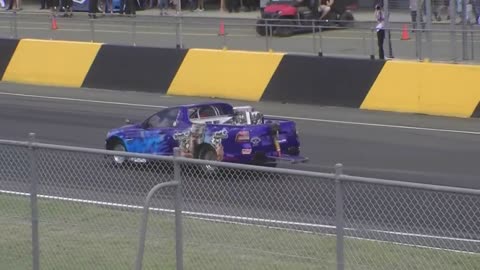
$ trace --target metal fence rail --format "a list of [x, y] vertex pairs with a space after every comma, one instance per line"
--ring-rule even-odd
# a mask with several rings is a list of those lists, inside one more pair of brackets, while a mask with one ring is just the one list
[[[377, 39], [373, 14], [370, 21], [357, 21], [346, 29], [335, 26], [315, 26], [318, 21], [303, 20], [305, 25], [294, 27], [305, 30], [305, 33], [288, 37], [275, 37], [268, 29], [283, 28], [290, 29], [292, 21], [286, 20], [279, 22], [272, 20], [259, 21], [253, 18], [187, 17], [181, 14], [172, 16], [141, 16], [133, 18], [107, 16], [99, 19], [89, 19], [85, 17], [73, 18], [57, 18], [59, 27], [56, 31], [51, 28], [51, 16], [47, 14], [23, 14], [14, 12], [0, 15], [0, 37], [15, 38], [36, 38], [58, 40], [68, 40], [140, 46], [146, 46], [168, 48], [191, 48], [236, 49], [254, 51], [278, 51], [302, 54], [367, 58], [378, 57]], [[452, 12], [451, 19], [437, 22], [433, 16], [418, 17], [416, 21], [405, 19], [388, 22], [386, 27], [387, 33], [384, 47], [387, 57], [450, 62], [478, 62], [479, 57], [480, 26], [470, 21], [460, 19], [468, 14]], [[261, 36], [256, 32], [256, 28], [267, 29], [267, 35]], [[389, 14], [396, 14], [393, 9]], [[432, 20], [426, 20], [427, 17], [432, 17]]]
[[[0, 260], [5, 268], [60, 269], [225, 269], [237, 268], [250, 269], [474, 269], [480, 265], [480, 190], [476, 190], [356, 177], [343, 174], [341, 165], [337, 165], [333, 173], [321, 173], [193, 160], [177, 157], [165, 157], [27, 142], [0, 141], [0, 242]], [[113, 163], [113, 155], [147, 159], [153, 162], [117, 165]]]

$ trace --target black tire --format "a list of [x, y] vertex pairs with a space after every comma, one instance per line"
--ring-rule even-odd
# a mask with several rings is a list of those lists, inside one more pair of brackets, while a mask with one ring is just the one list
[[353, 14], [349, 11], [345, 11], [345, 12], [341, 14], [340, 19], [339, 25], [340, 27], [351, 28], [354, 26], [354, 18]]
[[262, 19], [261, 19], [257, 21], [256, 31], [258, 35], [263, 36], [265, 36], [267, 32], [268, 32], [270, 36], [270, 28], [268, 25], [266, 28], [265, 23], [266, 21]]
[[275, 29], [275, 35], [279, 37], [289, 37], [293, 35], [294, 33], [294, 23], [292, 20], [292, 18], [288, 18], [288, 19], [281, 20], [277, 23], [281, 26], [277, 26]]
[[[199, 159], [205, 160], [216, 161], [217, 159], [217, 154], [215, 150], [212, 146], [208, 145], [204, 145], [206, 146], [202, 146], [199, 152], [199, 156], [198, 154]], [[218, 170], [218, 168], [214, 166], [209, 165], [205, 165], [201, 168], [206, 172], [214, 172]]]
[[[129, 158], [125, 157], [113, 155], [111, 157], [113, 161], [113, 164], [117, 166], [121, 166], [127, 163], [128, 159]], [[116, 141], [115, 143], [114, 141], [112, 148], [111, 146], [111, 150], [115, 151], [126, 152], [126, 149], [123, 143], [118, 141]]]

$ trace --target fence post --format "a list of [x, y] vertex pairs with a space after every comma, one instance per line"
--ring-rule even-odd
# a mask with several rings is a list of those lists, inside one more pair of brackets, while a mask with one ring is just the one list
[[136, 46], [136, 19], [134, 18], [132, 22], [132, 42], [133, 46]]
[[317, 47], [315, 31], [316, 31], [315, 28], [315, 22], [316, 21], [312, 20], [312, 33], [313, 49], [313, 54], [317, 54]]
[[450, 24], [450, 34], [451, 52], [452, 62], [456, 62], [457, 61], [456, 44], [456, 37], [457, 37], [455, 29], [456, 13], [456, 0], [449, 0], [449, 4], [450, 10], [449, 8]]
[[462, 0], [461, 2], [462, 8], [462, 13], [461, 11], [462, 19], [462, 31], [461, 29], [462, 35], [462, 54], [463, 60], [468, 60], [468, 49], [467, 38], [468, 40], [467, 33], [467, 14], [466, 7], [467, 9], [467, 4], [466, 0]]
[[93, 43], [95, 40], [94, 23], [94, 20], [91, 18], [90, 19], [91, 36], [91, 42]]
[[17, 12], [15, 11], [13, 11], [13, 23], [12, 27], [13, 33], [13, 37], [14, 39], [18, 39], [17, 21]]
[[175, 205], [175, 230], [176, 238], [175, 236], [176, 242], [176, 262], [177, 270], [183, 270], [183, 224], [182, 220], [183, 200], [183, 184], [181, 174], [181, 168], [179, 163], [176, 157], [180, 157], [180, 150], [177, 146], [174, 149], [174, 181], [179, 182], [176, 188]]
[[270, 47], [269, 42], [269, 30], [268, 19], [266, 19], [262, 22], [264, 22], [265, 31], [266, 45], [266, 51], [269, 51]]
[[388, 47], [388, 56], [389, 58], [393, 58], [393, 50], [391, 40], [391, 34], [390, 23], [389, 19], [390, 15], [389, 0], [385, 0], [387, 1], [383, 1], [384, 5], [385, 24], [386, 42], [386, 43]]
[[318, 56], [323, 56], [323, 52], [322, 47], [323, 47], [322, 36], [322, 28], [323, 27], [319, 26], [319, 47]]
[[343, 164], [335, 164], [335, 173], [336, 205], [336, 215], [335, 213], [336, 221], [336, 254], [337, 270], [344, 270], [345, 263], [344, 258], [344, 199], [343, 201], [344, 192], [342, 183], [340, 179], [342, 172]]
[[433, 42], [432, 38], [433, 34], [432, 21], [432, 5], [431, 1], [425, 1], [426, 17], [426, 25], [427, 31], [426, 30], [427, 47], [427, 57], [430, 62], [433, 58]]
[[178, 185], [178, 182], [174, 181], [168, 181], [170, 182], [165, 182], [158, 184], [151, 189], [148, 194], [145, 203], [141, 223], [139, 230], [139, 243], [137, 255], [135, 262], [135, 270], [141, 270], [142, 268], [144, 253], [146, 237], [149, 210], [151, 199], [157, 190], [167, 187], [174, 186]]
[[39, 270], [39, 248], [38, 219], [38, 205], [37, 201], [38, 185], [38, 178], [37, 163], [35, 151], [33, 144], [35, 140], [35, 133], [29, 133], [29, 149], [31, 170], [30, 173], [30, 181], [31, 185], [30, 196], [31, 214], [32, 230], [32, 246], [33, 270]]
[[375, 50], [375, 28], [371, 28], [371, 50], [370, 59], [373, 60], [375, 59], [375, 53], [376, 55]]

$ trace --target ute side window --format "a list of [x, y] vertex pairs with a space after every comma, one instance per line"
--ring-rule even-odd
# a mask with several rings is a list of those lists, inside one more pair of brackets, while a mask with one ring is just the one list
[[176, 126], [174, 124], [177, 120], [179, 112], [179, 108], [173, 108], [171, 109], [166, 109], [159, 112], [153, 115], [147, 120], [146, 124], [146, 128], [167, 128]]
[[218, 115], [218, 110], [214, 107], [209, 105], [207, 106], [202, 106], [190, 108], [188, 112], [190, 120], [191, 119], [199, 119], [203, 118], [214, 117]]

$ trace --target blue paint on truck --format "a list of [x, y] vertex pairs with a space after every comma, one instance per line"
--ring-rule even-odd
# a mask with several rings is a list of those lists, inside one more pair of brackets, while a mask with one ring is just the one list
[[206, 159], [235, 163], [264, 165], [276, 165], [278, 161], [286, 161], [295, 163], [306, 162], [307, 158], [300, 156], [300, 143], [295, 122], [283, 119], [267, 118], [249, 106], [241, 107], [234, 107], [228, 103], [213, 102], [170, 107], [159, 111], [140, 123], [127, 125], [110, 130], [106, 137], [106, 149], [113, 150], [116, 146], [121, 145], [125, 151], [129, 152], [172, 156], [174, 147], [179, 147], [183, 157]]

